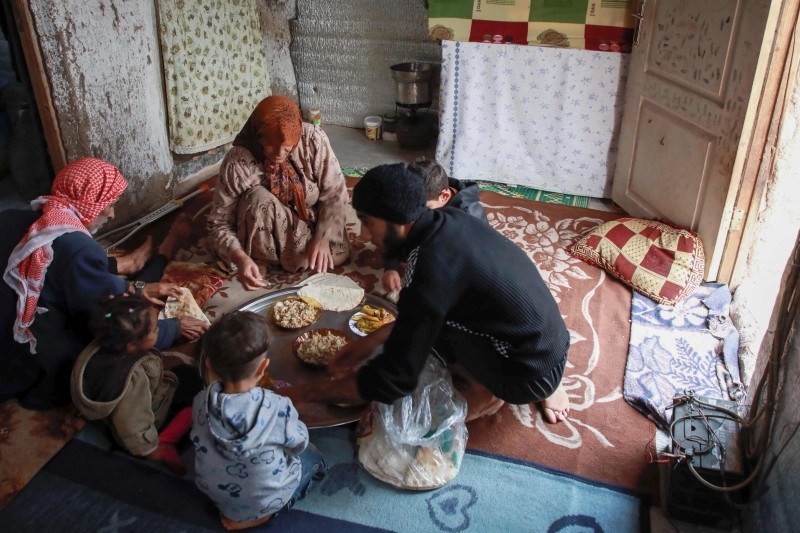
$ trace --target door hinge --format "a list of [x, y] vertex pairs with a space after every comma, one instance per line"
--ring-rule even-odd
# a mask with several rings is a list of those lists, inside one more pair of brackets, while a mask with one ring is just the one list
[[741, 208], [735, 207], [732, 214], [730, 226], [730, 231], [741, 231], [743, 228], [744, 219], [745, 211]]
[[645, 6], [646, 0], [641, 0], [641, 1], [636, 12], [632, 14], [632, 18], [636, 19], [634, 31], [633, 44], [634, 48], [639, 46], [642, 29], [642, 25], [644, 24], [645, 10]]

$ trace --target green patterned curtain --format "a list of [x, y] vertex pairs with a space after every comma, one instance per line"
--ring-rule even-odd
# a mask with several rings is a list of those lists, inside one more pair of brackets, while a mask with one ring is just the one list
[[232, 141], [257, 103], [270, 94], [269, 76], [267, 70], [256, 0], [158, 0], [159, 27], [166, 91], [170, 148], [174, 153], [185, 154], [203, 152]]

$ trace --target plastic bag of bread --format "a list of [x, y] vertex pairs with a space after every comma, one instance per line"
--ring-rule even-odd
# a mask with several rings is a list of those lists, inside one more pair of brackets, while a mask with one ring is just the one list
[[361, 419], [357, 428], [358, 460], [365, 470], [378, 479], [397, 487], [414, 490], [426, 490], [441, 487], [457, 476], [466, 447], [467, 433], [465, 422], [467, 411], [466, 401], [454, 387], [449, 374], [437, 357], [430, 356], [422, 373], [417, 387], [411, 395], [397, 400], [391, 405], [373, 402], [370, 412]]

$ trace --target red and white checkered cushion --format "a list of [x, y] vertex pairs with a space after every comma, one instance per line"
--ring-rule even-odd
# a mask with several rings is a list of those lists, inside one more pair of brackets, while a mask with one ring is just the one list
[[627, 217], [601, 224], [571, 246], [569, 250], [571, 255], [603, 269], [636, 291], [662, 304], [673, 305], [694, 293], [704, 276], [704, 255], [702, 243], [695, 232], [676, 228], [657, 221]]

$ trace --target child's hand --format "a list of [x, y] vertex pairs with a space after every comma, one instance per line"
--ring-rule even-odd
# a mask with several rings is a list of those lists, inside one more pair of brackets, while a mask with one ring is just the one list
[[386, 270], [383, 275], [382, 279], [382, 283], [384, 290], [388, 293], [399, 292], [402, 287], [402, 281], [399, 272], [395, 270]]
[[156, 449], [144, 457], [147, 459], [162, 463], [174, 473], [182, 476], [187, 473], [187, 469], [174, 444], [170, 443], [160, 443]]

